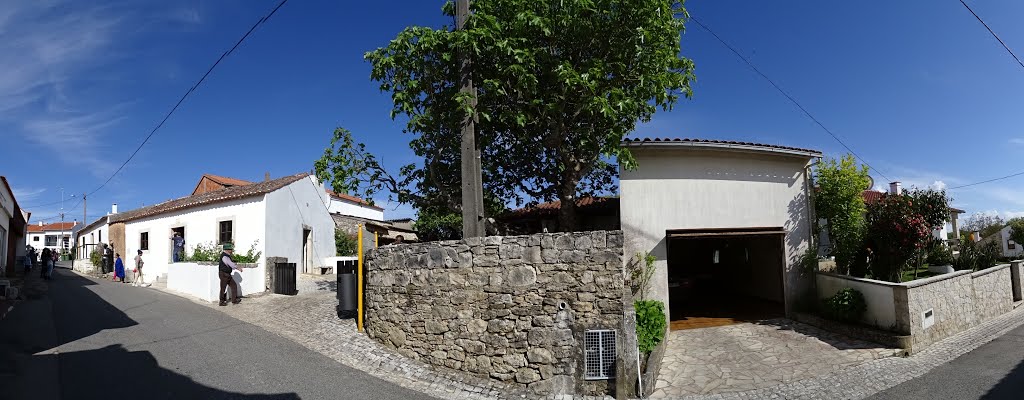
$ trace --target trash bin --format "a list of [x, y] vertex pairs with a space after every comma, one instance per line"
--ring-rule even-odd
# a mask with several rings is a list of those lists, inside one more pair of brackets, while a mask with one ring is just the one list
[[274, 293], [278, 294], [293, 295], [297, 294], [296, 285], [296, 263], [276, 263], [274, 269]]
[[339, 318], [351, 318], [356, 315], [358, 302], [357, 279], [356, 270], [357, 264], [357, 260], [339, 260], [336, 267], [337, 275], [337, 295], [339, 303], [337, 310]]

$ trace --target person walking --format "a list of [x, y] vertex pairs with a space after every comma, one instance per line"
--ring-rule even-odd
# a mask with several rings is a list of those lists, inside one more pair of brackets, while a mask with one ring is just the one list
[[53, 265], [52, 252], [49, 248], [44, 248], [44, 249], [41, 255], [41, 269], [40, 274], [43, 279], [50, 279], [52, 272]]
[[137, 250], [137, 255], [134, 259], [135, 264], [133, 279], [133, 286], [144, 286], [143, 268], [144, 262], [142, 258], [143, 250]]
[[227, 288], [231, 288], [231, 304], [239, 304], [241, 300], [238, 297], [238, 289], [237, 284], [234, 280], [232, 274], [234, 270], [241, 272], [241, 268], [233, 262], [231, 257], [233, 253], [233, 244], [229, 242], [223, 244], [223, 251], [221, 255], [219, 265], [220, 293], [220, 306], [227, 306], [227, 296], [225, 292]]
[[120, 280], [121, 284], [125, 282], [125, 267], [122, 259], [121, 258], [119, 253], [115, 253], [114, 271], [114, 275], [113, 280], [115, 281]]
[[26, 255], [24, 259], [24, 274], [27, 275], [30, 271], [33, 263], [34, 255], [34, 250], [29, 246], [26, 251]]

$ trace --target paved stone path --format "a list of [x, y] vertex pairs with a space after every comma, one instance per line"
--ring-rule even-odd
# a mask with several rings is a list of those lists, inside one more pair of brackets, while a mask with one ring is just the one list
[[[401, 356], [356, 331], [355, 323], [352, 319], [338, 320], [335, 309], [337, 301], [331, 286], [313, 283], [319, 290], [311, 294], [295, 296], [263, 295], [246, 298], [240, 306], [218, 307], [213, 303], [196, 302], [220, 310], [232, 316], [293, 340], [303, 346], [327, 356], [345, 365], [365, 371], [386, 381], [445, 400], [512, 398], [526, 398], [520, 393], [512, 392], [495, 381], [436, 368]], [[706, 400], [759, 399], [860, 399], [919, 376], [980, 346], [1024, 323], [1024, 307], [937, 343], [910, 358], [887, 357], [826, 371], [820, 375], [803, 379], [797, 378], [772, 386], [748, 390], [691, 395], [681, 393], [663, 398]], [[819, 333], [815, 338], [828, 346], [832, 334]], [[591, 397], [555, 396], [549, 398], [561, 400], [596, 399]], [[779, 369], [788, 369], [795, 365], [787, 364]], [[781, 335], [787, 332], [773, 327]], [[870, 351], [870, 349], [853, 349], [857, 351]], [[767, 342], [769, 338], [756, 338]]]
[[864, 362], [894, 355], [896, 351], [873, 343], [848, 338], [807, 325], [784, 319], [774, 319], [753, 323], [747, 323], [725, 326], [675, 331], [669, 332], [666, 351], [656, 389], [651, 398], [672, 398], [685, 395], [738, 392], [776, 386], [820, 375]]

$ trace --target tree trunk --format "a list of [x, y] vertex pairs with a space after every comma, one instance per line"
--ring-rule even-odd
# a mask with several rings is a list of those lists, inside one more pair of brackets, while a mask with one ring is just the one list
[[558, 214], [558, 230], [561, 232], [571, 232], [578, 229], [576, 198], [576, 185], [574, 181], [564, 180], [559, 191], [560, 206]]

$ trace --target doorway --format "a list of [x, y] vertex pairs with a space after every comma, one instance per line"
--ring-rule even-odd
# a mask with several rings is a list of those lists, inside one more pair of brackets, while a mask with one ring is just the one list
[[[171, 236], [170, 245], [171, 249], [170, 253], [172, 262], [179, 262], [184, 261], [185, 253], [185, 242], [186, 244], [185, 227], [179, 227], [171, 228]], [[180, 239], [176, 238], [180, 235]]]
[[302, 258], [303, 272], [309, 274], [314, 273], [313, 259], [312, 254], [312, 237], [310, 229], [304, 229], [302, 237], [303, 242], [302, 247]]
[[783, 279], [785, 231], [780, 228], [686, 231], [670, 231], [668, 237], [668, 273], [670, 324], [672, 330], [690, 329], [725, 325], [783, 317], [785, 313]]

